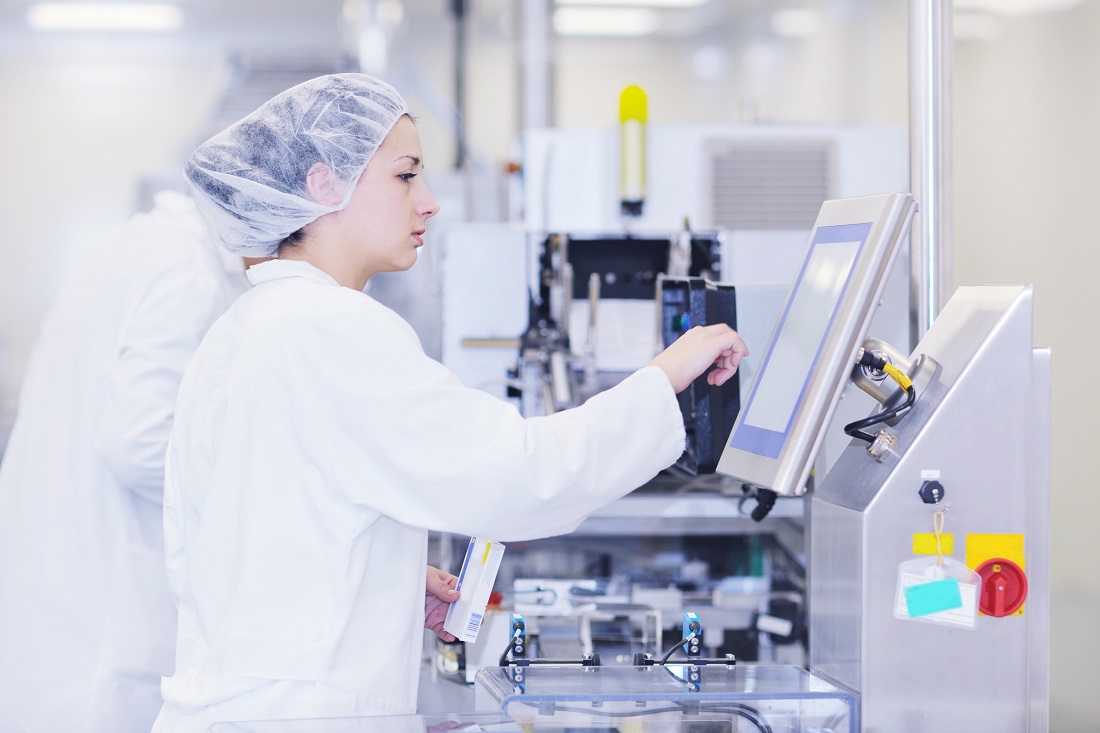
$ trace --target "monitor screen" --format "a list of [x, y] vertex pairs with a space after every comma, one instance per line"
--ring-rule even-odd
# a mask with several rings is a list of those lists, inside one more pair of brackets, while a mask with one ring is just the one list
[[869, 223], [826, 227], [816, 230], [801, 271], [796, 280], [793, 298], [789, 300], [779, 322], [775, 343], [766, 356], [746, 407], [747, 415], [732, 436], [731, 445], [758, 454], [777, 458], [811, 374], [819, 359], [825, 334], [836, 315], [840, 300], [851, 279], [852, 267], [871, 227]]
[[916, 206], [908, 194], [886, 194], [825, 202], [811, 234], [803, 264], [791, 288], [743, 410], [735, 423], [717, 471], [781, 494], [801, 494], [815, 454], [860, 345], [891, 266]]

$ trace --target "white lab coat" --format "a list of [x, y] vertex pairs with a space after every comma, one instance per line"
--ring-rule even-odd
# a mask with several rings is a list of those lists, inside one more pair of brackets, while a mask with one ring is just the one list
[[180, 608], [176, 671], [162, 686], [166, 704], [153, 731], [203, 731], [214, 721], [411, 714], [415, 709], [423, 628], [428, 529], [510, 541], [570, 532], [588, 514], [648, 480], [683, 453], [684, 433], [681, 412], [667, 377], [657, 367], [645, 369], [572, 411], [524, 420], [512, 405], [461, 384], [447, 368], [425, 356], [412, 329], [389, 309], [304, 262], [272, 260], [248, 270], [255, 287], [212, 327], [183, 379], [168, 459], [165, 493], [165, 530], [170, 580]]
[[226, 255], [214, 244], [189, 197], [166, 192], [157, 196], [155, 210], [135, 218], [97, 243], [75, 267], [44, 324], [28, 366], [12, 436], [0, 469], [0, 732], [126, 733], [149, 730], [160, 706], [159, 677], [171, 671], [176, 618], [164, 571], [161, 503], [165, 454], [179, 381], [187, 363], [209, 326], [247, 286], [242, 259]]

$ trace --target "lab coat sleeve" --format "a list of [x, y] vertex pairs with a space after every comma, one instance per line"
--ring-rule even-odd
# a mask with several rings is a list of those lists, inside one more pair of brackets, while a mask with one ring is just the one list
[[139, 300], [120, 329], [115, 359], [104, 386], [108, 393], [98, 427], [97, 444], [100, 456], [121, 486], [152, 502], [162, 503], [165, 453], [171, 429], [177, 394], [184, 370], [207, 330], [218, 315], [216, 283], [192, 264], [180, 259], [166, 264], [155, 276], [150, 277]]
[[318, 419], [328, 423], [318, 431], [325, 435], [335, 482], [351, 500], [400, 522], [433, 530], [485, 536], [500, 541], [532, 539], [571, 531], [590, 513], [643, 484], [678, 458], [684, 449], [684, 427], [675, 394], [665, 374], [654, 366], [642, 369], [617, 386], [591, 398], [584, 405], [553, 415], [524, 419], [512, 405], [476, 389], [464, 387], [450, 371], [425, 355], [407, 325], [395, 318], [369, 327], [362, 323], [350, 347], [357, 369], [328, 371], [322, 378], [327, 386]]

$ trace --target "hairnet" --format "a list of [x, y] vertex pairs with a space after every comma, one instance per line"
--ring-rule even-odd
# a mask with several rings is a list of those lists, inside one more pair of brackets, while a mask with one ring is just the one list
[[[192, 185], [199, 210], [221, 243], [234, 254], [262, 257], [273, 254], [283, 239], [326, 213], [345, 208], [367, 163], [400, 117], [408, 112], [405, 102], [391, 86], [366, 74], [344, 73], [314, 78], [279, 94], [252, 113], [200, 145], [189, 157], [184, 173]], [[345, 187], [340, 205], [323, 205], [311, 200], [306, 188], [306, 173], [318, 162], [328, 165]]]

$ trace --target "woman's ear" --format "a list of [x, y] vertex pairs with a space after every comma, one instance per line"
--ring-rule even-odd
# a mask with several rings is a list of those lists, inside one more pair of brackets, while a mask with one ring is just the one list
[[319, 162], [312, 165], [307, 173], [306, 182], [306, 189], [311, 199], [319, 204], [327, 206], [337, 206], [343, 202], [343, 184], [337, 178], [332, 168], [325, 164]]

